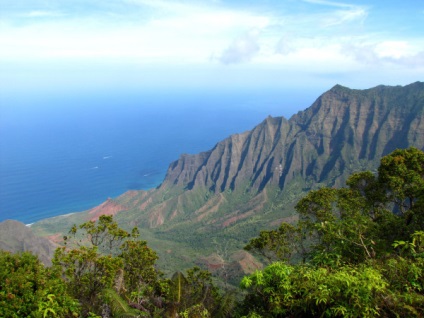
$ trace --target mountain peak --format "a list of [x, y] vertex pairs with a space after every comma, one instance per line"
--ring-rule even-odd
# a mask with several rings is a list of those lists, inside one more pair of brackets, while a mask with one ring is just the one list
[[346, 90], [351, 90], [350, 88], [343, 86], [339, 84], [337, 84], [333, 86], [329, 91], [333, 91]]
[[[365, 159], [373, 162], [396, 148], [407, 147], [412, 140], [417, 140], [417, 147], [423, 147], [424, 136], [418, 136], [420, 130], [413, 131], [411, 124], [417, 128], [424, 125], [424, 119], [412, 117], [412, 113], [424, 106], [419, 94], [411, 93], [420, 89], [423, 83], [419, 83], [403, 87], [383, 86], [365, 90], [351, 89], [338, 84], [322, 95], [317, 100], [310, 108], [295, 115], [288, 121], [280, 117], [269, 116], [260, 124], [250, 131], [242, 135], [235, 135], [219, 143], [209, 152], [179, 158], [182, 162], [173, 163], [170, 167], [178, 166], [181, 170], [176, 175], [171, 168], [167, 175], [168, 184], [185, 184], [190, 189], [197, 186], [204, 187], [217, 193], [245, 183], [260, 191], [267, 185], [277, 185], [281, 188], [298, 176], [316, 183], [333, 177], [333, 183], [346, 173], [347, 163]], [[354, 169], [360, 169], [359, 164], [351, 165], [349, 173]], [[390, 127], [390, 133], [384, 131], [380, 127]], [[409, 134], [407, 138], [396, 137], [405, 134]], [[403, 103], [399, 104], [401, 98]]]

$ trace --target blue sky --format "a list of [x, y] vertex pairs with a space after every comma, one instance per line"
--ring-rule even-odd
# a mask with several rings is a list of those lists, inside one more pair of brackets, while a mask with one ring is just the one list
[[75, 90], [98, 90], [116, 88], [194, 89], [223, 88], [229, 89], [294, 88], [310, 87], [328, 89], [337, 83], [354, 88], [365, 88], [381, 84], [402, 85], [424, 79], [424, 1], [410, 0], [343, 1], [311, 0], [222, 1], [218, 0], [195, 1], [138, 0], [0, 0], [0, 84], [4, 93], [17, 94], [23, 91], [41, 92]]

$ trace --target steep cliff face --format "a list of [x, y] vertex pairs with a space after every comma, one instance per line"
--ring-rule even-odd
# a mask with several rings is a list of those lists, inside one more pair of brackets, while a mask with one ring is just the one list
[[281, 117], [276, 118], [268, 117], [251, 131], [231, 136], [220, 142], [212, 150], [194, 155], [184, 155], [170, 165], [165, 179], [159, 188], [149, 192], [132, 193], [127, 200], [124, 196], [118, 200], [126, 206], [127, 220], [131, 219], [137, 225], [151, 227], [193, 228], [194, 224], [202, 224], [202, 231], [214, 231], [248, 222], [253, 218], [264, 220], [264, 211], [273, 210], [276, 214], [268, 216], [268, 224], [274, 224], [276, 218], [282, 220], [294, 212], [278, 213], [293, 206], [306, 190], [323, 186], [342, 186], [346, 178], [353, 172], [376, 169], [381, 157], [398, 148], [413, 146], [424, 150], [424, 83], [417, 82], [404, 87], [381, 86], [365, 90], [354, 90], [337, 85], [317, 99], [312, 106], [287, 120]]
[[289, 119], [269, 117], [250, 131], [228, 137], [209, 151], [193, 155], [184, 155], [170, 165], [164, 181], [158, 188], [147, 191], [130, 191], [86, 213], [76, 214], [35, 223], [32, 227], [39, 233], [55, 233], [68, 230], [74, 223], [79, 224], [102, 212], [112, 213], [121, 224], [128, 227], [138, 226], [149, 238], [149, 243], [158, 251], [166, 266], [171, 262], [187, 262], [187, 258], [181, 259], [187, 249], [194, 249], [200, 263], [209, 255], [213, 255], [223, 242], [234, 253], [261, 230], [276, 227], [282, 222], [295, 222], [297, 217], [292, 206], [310, 189], [326, 186], [340, 186], [352, 172], [367, 170], [374, 170], [378, 167], [380, 158], [397, 148], [416, 147], [424, 150], [424, 83], [417, 82], [403, 87], [381, 86], [365, 90], [354, 90], [337, 85], [317, 99], [312, 106]]
[[209, 190], [215, 193], [223, 192], [228, 189], [234, 190], [238, 186], [248, 180], [254, 188], [258, 188], [262, 187], [269, 181], [273, 174], [273, 170], [276, 166], [274, 161], [274, 157], [281, 150], [282, 140], [282, 136], [286, 136], [290, 127], [287, 120], [281, 117], [277, 118], [268, 117], [267, 119], [251, 131], [240, 134], [233, 135], [216, 145], [212, 150], [196, 155], [184, 155], [177, 161], [171, 164], [165, 179], [162, 185], [164, 187], [175, 185], [183, 186], [189, 190], [198, 187], [205, 187]]
[[212, 150], [195, 155], [184, 155], [177, 161], [171, 164], [165, 179], [161, 187], [182, 186], [189, 190], [200, 187], [216, 193], [235, 189], [239, 185], [249, 183], [253, 189], [261, 191], [268, 185], [277, 185], [282, 189], [294, 178], [299, 177], [311, 184], [324, 182], [330, 184], [342, 182], [345, 176], [356, 170], [376, 166], [380, 158], [395, 149], [413, 145], [419, 148], [424, 148], [424, 121], [423, 117], [424, 99], [424, 83], [418, 82], [404, 87], [393, 87], [381, 86], [366, 90], [353, 90], [337, 85], [317, 99], [311, 107], [287, 120], [281, 117], [275, 118], [269, 117], [251, 131], [241, 134], [234, 135], [217, 144]]

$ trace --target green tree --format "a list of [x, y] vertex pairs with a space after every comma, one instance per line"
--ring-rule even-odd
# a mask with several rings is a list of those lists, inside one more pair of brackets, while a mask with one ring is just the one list
[[117, 290], [127, 298], [130, 299], [130, 304], [134, 307], [146, 312], [157, 312], [164, 308], [164, 299], [168, 285], [167, 281], [162, 279], [162, 274], [155, 268], [155, 263], [158, 258], [156, 252], [149, 248], [146, 241], [134, 240], [128, 240], [120, 246], [121, 252], [118, 257], [123, 261], [122, 271], [116, 280], [115, 289]]
[[282, 223], [279, 228], [275, 230], [261, 231], [258, 238], [250, 240], [249, 244], [244, 247], [245, 250], [258, 253], [269, 262], [279, 260], [290, 261], [295, 253], [299, 254], [303, 251], [300, 247], [301, 235], [298, 227], [292, 225], [287, 223]]
[[79, 302], [71, 297], [66, 291], [66, 286], [60, 276], [60, 272], [55, 267], [47, 268], [39, 261], [37, 257], [29, 253], [13, 254], [0, 250], [0, 317], [79, 317], [80, 311]]
[[374, 247], [376, 244], [377, 238], [375, 234], [375, 224], [370, 217], [366, 202], [355, 192], [347, 188], [338, 189], [322, 188], [322, 189], [310, 192], [296, 204], [296, 209], [300, 216], [299, 227], [304, 234], [310, 246], [307, 255], [317, 261], [324, 257], [328, 260], [348, 262], [360, 262], [366, 259], [374, 258], [376, 253]]
[[246, 313], [253, 312], [265, 317], [374, 317], [378, 315], [379, 304], [386, 291], [387, 284], [380, 272], [369, 266], [363, 265], [347, 265], [333, 269], [326, 267], [318, 267], [302, 265], [292, 266], [279, 262], [275, 262], [264, 269], [244, 278], [240, 286], [250, 292], [243, 303]]
[[404, 214], [409, 210], [413, 209], [414, 205], [418, 199], [423, 197], [424, 185], [424, 152], [417, 149], [417, 148], [412, 147], [407, 149], [399, 149], [382, 158], [380, 166], [378, 170], [379, 182], [384, 185], [388, 193], [388, 197], [399, 209], [402, 214]]
[[412, 233], [424, 230], [424, 152], [414, 148], [398, 150], [382, 158], [378, 176], [374, 176], [371, 172], [362, 172], [354, 174], [348, 178], [346, 188], [337, 189], [333, 188], [323, 188], [309, 192], [296, 206], [300, 219], [297, 225], [281, 225], [279, 229], [261, 232], [259, 237], [251, 240], [246, 249], [258, 251], [264, 256], [271, 260], [289, 260], [295, 255], [306, 261], [313, 258], [318, 261], [339, 262], [360, 262], [366, 259], [374, 258], [391, 252], [392, 245], [395, 240], [407, 240]]
[[393, 203], [395, 207], [395, 211], [404, 216], [406, 225], [413, 225], [414, 230], [424, 230], [424, 152], [413, 147], [406, 149], [399, 149], [382, 158], [380, 166], [378, 170], [378, 176], [379, 182], [386, 191], [388, 200]]
[[[287, 261], [288, 252], [296, 251], [304, 262], [293, 265], [279, 262], [273, 263], [263, 270], [244, 278], [241, 285], [248, 292], [244, 305], [248, 310], [243, 313], [250, 317], [261, 315], [268, 317], [314, 317], [318, 316], [333, 317], [376, 317], [424, 316], [424, 152], [413, 148], [403, 150], [397, 150], [382, 159], [376, 177], [370, 172], [356, 173], [349, 177], [346, 189], [324, 188], [309, 192], [296, 206], [300, 221], [295, 225], [282, 226], [283, 230], [263, 231], [258, 238], [252, 239], [246, 248], [272, 254], [274, 258]], [[297, 239], [289, 241], [286, 230], [298, 234]]]
[[[69, 236], [65, 237], [65, 246], [57, 249], [52, 263], [61, 267], [66, 280], [69, 292], [80, 301], [82, 308], [82, 313], [85, 317], [91, 312], [99, 314], [108, 307], [108, 302], [117, 300], [116, 296], [121, 297], [123, 301], [142, 311], [147, 311], [145, 304], [149, 302], [149, 298], [156, 291], [155, 287], [158, 277], [158, 273], [154, 267], [157, 257], [155, 252], [150, 249], [145, 242], [138, 239], [139, 232], [135, 229], [130, 233], [120, 228], [111, 216], [102, 215], [97, 222], [90, 221], [78, 226], [73, 226]], [[112, 308], [125, 308], [117, 305]], [[116, 294], [110, 291], [115, 290]]]

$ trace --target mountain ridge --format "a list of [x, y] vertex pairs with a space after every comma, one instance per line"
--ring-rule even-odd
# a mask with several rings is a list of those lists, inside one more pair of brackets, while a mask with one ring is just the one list
[[[163, 250], [165, 246], [174, 246], [177, 250], [180, 244], [198, 256], [212, 255], [219, 244], [227, 242], [233, 251], [242, 248], [247, 241], [261, 230], [277, 226], [280, 221], [291, 222], [297, 220], [293, 207], [306, 191], [324, 186], [342, 186], [348, 175], [356, 171], [375, 170], [381, 157], [398, 148], [413, 146], [424, 150], [424, 83], [417, 82], [404, 86], [379, 86], [364, 90], [353, 90], [338, 84], [320, 96], [309, 108], [294, 115], [289, 120], [282, 117], [268, 117], [250, 131], [232, 135], [218, 143], [211, 150], [192, 155], [184, 154], [170, 164], [163, 182], [157, 188], [146, 191], [130, 191], [110, 201], [117, 220], [128, 227], [138, 226], [154, 248]], [[34, 223], [33, 229], [42, 235], [50, 235], [57, 232], [59, 228], [68, 229], [74, 224], [91, 219], [88, 213], [78, 214]], [[166, 260], [178, 258], [187, 265], [188, 260], [179, 256], [174, 248], [168, 248], [168, 252], [159, 253]], [[96, 215], [102, 212], [98, 208]]]
[[[352, 90], [340, 85], [336, 85], [317, 99], [309, 108], [294, 115], [288, 121], [283, 117], [269, 117], [250, 131], [230, 136], [218, 144], [208, 152], [203, 152], [197, 155], [184, 155], [170, 165], [164, 181], [160, 187], [171, 185], [182, 185], [191, 190], [195, 183], [209, 185], [209, 189], [215, 192], [223, 191], [229, 188], [233, 189], [241, 169], [234, 170], [234, 159], [241, 155], [237, 165], [239, 169], [245, 163], [246, 175], [252, 176], [253, 188], [255, 184], [260, 190], [270, 178], [269, 174], [261, 176], [261, 172], [265, 169], [269, 173], [279, 167], [280, 164], [289, 162], [278, 156], [278, 151], [290, 158], [295, 155], [294, 150], [296, 139], [301, 138], [303, 143], [310, 143], [319, 155], [326, 152], [332, 153], [340, 147], [340, 136], [348, 135], [347, 142], [352, 143], [357, 139], [355, 147], [364, 144], [357, 159], [366, 159], [370, 160], [388, 153], [390, 147], [383, 149], [379, 149], [378, 134], [385, 116], [390, 116], [388, 109], [379, 111], [384, 113], [374, 112], [385, 103], [377, 97], [368, 105], [361, 105], [367, 95], [375, 95], [376, 91], [384, 92], [386, 90], [392, 91], [397, 90], [401, 91], [403, 87], [379, 86], [373, 89], [361, 90]], [[294, 170], [288, 165], [284, 165], [279, 182], [279, 186], [284, 186], [289, 174]], [[253, 150], [260, 141], [263, 145], [259, 150], [264, 150], [272, 156], [267, 162], [263, 161], [261, 155]], [[423, 123], [414, 123], [414, 118], [410, 118], [410, 122], [405, 127], [402, 135], [409, 134], [413, 135], [412, 126], [418, 126]], [[393, 139], [391, 143], [395, 142], [397, 148], [407, 147], [407, 143]], [[352, 129], [362, 136], [362, 141], [354, 137], [351, 132], [342, 129]], [[416, 82], [405, 87], [422, 88], [424, 84], [420, 82]], [[365, 130], [378, 135], [372, 139], [365, 135]], [[313, 170], [313, 166], [306, 167], [302, 166], [303, 176], [308, 174], [305, 170]], [[357, 117], [353, 120], [365, 125], [355, 127], [351, 117]], [[364, 114], [364, 108], [373, 108], [372, 113]], [[317, 181], [323, 180], [327, 176], [323, 171]], [[348, 95], [354, 94], [354, 100], [349, 102]], [[252, 165], [253, 156], [259, 159]], [[409, 112], [414, 109], [406, 108], [403, 112]], [[367, 116], [366, 120], [360, 120], [360, 116]], [[279, 147], [279, 143], [285, 144], [285, 148]], [[196, 171], [188, 167], [196, 165]], [[225, 171], [225, 175], [220, 175], [221, 171]], [[391, 110], [395, 105], [388, 105]], [[329, 167], [323, 170], [329, 170], [334, 167]], [[392, 127], [398, 131], [400, 127]], [[250, 147], [253, 141], [255, 147]], [[233, 167], [227, 164], [233, 162]], [[329, 131], [328, 126], [333, 126]], [[348, 109], [352, 110], [349, 114]]]

